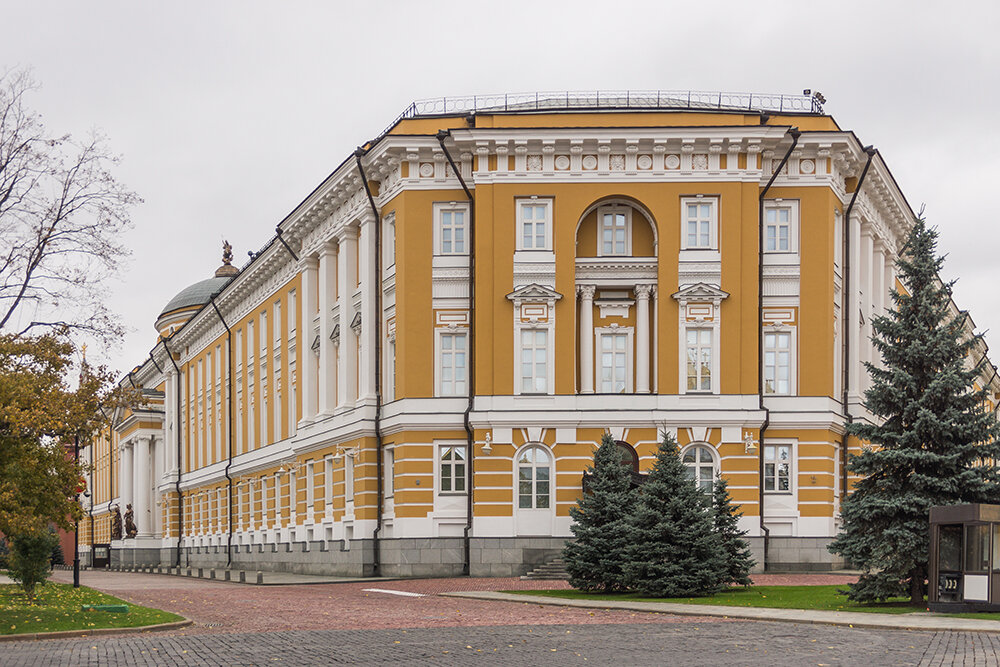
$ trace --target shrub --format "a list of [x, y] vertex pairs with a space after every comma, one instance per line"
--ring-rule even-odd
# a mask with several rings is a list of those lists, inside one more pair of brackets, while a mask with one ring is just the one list
[[21, 535], [12, 537], [10, 541], [10, 554], [9, 559], [10, 575], [22, 588], [29, 599], [33, 599], [35, 595], [35, 589], [38, 584], [46, 582], [50, 569], [50, 560], [53, 550], [59, 542], [56, 535], [48, 530], [36, 533]]

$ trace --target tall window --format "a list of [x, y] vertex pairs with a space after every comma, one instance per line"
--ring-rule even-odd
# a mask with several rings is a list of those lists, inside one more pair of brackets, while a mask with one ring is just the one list
[[547, 330], [522, 329], [521, 334], [521, 393], [547, 393], [547, 369], [548, 365], [547, 354]]
[[395, 223], [395, 215], [393, 214], [383, 219], [383, 265], [387, 272], [395, 263], [395, 236], [396, 232]]
[[625, 393], [627, 384], [627, 353], [628, 333], [605, 333], [600, 336], [601, 350], [601, 393]]
[[791, 474], [791, 445], [764, 445], [764, 491], [791, 492], [790, 480]]
[[769, 208], [766, 212], [765, 243], [765, 250], [768, 251], [786, 252], [790, 250], [790, 209], [785, 207], [780, 208]]
[[438, 252], [443, 255], [464, 254], [468, 253], [467, 241], [466, 212], [465, 208], [440, 208], [439, 213], [440, 247]]
[[688, 329], [686, 345], [687, 385], [687, 391], [696, 392], [707, 392], [712, 391], [712, 329]]
[[551, 208], [550, 201], [546, 200], [531, 199], [519, 201], [518, 210], [518, 222], [519, 250], [550, 250], [551, 228], [550, 214]]
[[715, 477], [715, 464], [713, 454], [708, 447], [698, 445], [686, 449], [682, 457], [682, 461], [685, 466], [685, 476], [694, 481], [701, 491], [712, 493]]
[[764, 333], [764, 373], [765, 393], [772, 394], [789, 394], [791, 389], [790, 378], [790, 362], [791, 334], [787, 332]]
[[547, 509], [551, 507], [550, 494], [551, 469], [549, 454], [542, 447], [534, 446], [523, 450], [517, 460], [518, 476], [518, 508], [523, 509]]
[[467, 333], [443, 333], [440, 337], [440, 394], [444, 396], [466, 395], [466, 351]]
[[629, 214], [627, 209], [620, 207], [600, 209], [601, 256], [623, 256], [629, 254]]
[[699, 198], [684, 200], [683, 249], [712, 249], [717, 248], [717, 229], [716, 202], [712, 199]]
[[466, 446], [443, 446], [440, 450], [440, 493], [466, 493]]

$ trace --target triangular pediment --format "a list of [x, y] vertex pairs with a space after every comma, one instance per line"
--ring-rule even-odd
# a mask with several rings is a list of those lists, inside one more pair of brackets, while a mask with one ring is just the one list
[[689, 302], [697, 302], [699, 301], [716, 303], [727, 298], [730, 294], [715, 286], [705, 283], [696, 283], [680, 290], [672, 295], [675, 300]]
[[519, 288], [505, 296], [510, 300], [515, 302], [534, 301], [539, 301], [543, 302], [562, 299], [562, 295], [554, 290], [542, 285], [533, 283]]

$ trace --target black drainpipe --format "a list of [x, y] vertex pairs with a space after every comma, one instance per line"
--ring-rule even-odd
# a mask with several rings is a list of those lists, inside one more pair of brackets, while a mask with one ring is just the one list
[[473, 500], [474, 464], [475, 457], [474, 448], [475, 441], [470, 419], [470, 414], [474, 406], [475, 386], [475, 215], [475, 198], [466, 183], [445, 144], [445, 139], [450, 136], [450, 131], [442, 130], [437, 133], [437, 138], [444, 154], [453, 172], [458, 179], [470, 203], [469, 224], [469, 308], [468, 381], [468, 401], [463, 418], [464, 426], [467, 436], [468, 455], [467, 478], [467, 519], [463, 534], [463, 575], [470, 575], [471, 551], [471, 536], [474, 506]]
[[851, 290], [850, 272], [851, 268], [850, 251], [850, 216], [863, 185], [873, 159], [877, 152], [870, 144], [863, 149], [868, 157], [844, 214], [843, 235], [843, 292], [842, 305], [843, 317], [842, 328], [842, 404], [846, 422], [841, 441], [841, 511], [847, 495], [848, 434], [845, 427], [854, 421], [849, 408], [850, 320], [851, 308], [850, 302]]
[[759, 214], [758, 301], [758, 389], [759, 409], [764, 412], [764, 419], [759, 430], [758, 443], [759, 471], [759, 523], [763, 538], [763, 570], [767, 570], [769, 550], [769, 529], [765, 526], [764, 507], [764, 434], [770, 424], [770, 412], [764, 402], [763, 333], [764, 319], [763, 321], [764, 251], [765, 222], [764, 217], [764, 200], [769, 190], [795, 149], [801, 134], [796, 126], [788, 129], [788, 133], [792, 138], [792, 143], [767, 183], [759, 195]]
[[295, 261], [299, 260], [298, 256], [284, 239], [282, 235], [282, 231], [279, 226], [275, 228], [276, 235], [278, 239], [290, 254]]
[[177, 379], [176, 383], [175, 400], [176, 406], [175, 410], [176, 418], [177, 478], [175, 484], [178, 501], [177, 511], [178, 529], [176, 563], [176, 567], [180, 568], [183, 536], [183, 497], [181, 489], [182, 454], [182, 438], [181, 425], [183, 421], [181, 411], [181, 398], [182, 394], [181, 383], [181, 372], [164, 338], [163, 345], [168, 357], [175, 369]]
[[227, 569], [232, 567], [232, 543], [234, 520], [233, 510], [234, 502], [232, 478], [230, 471], [232, 466], [233, 456], [233, 358], [232, 333], [216, 303], [214, 295], [209, 300], [227, 332], [228, 364], [227, 375], [228, 387], [227, 391], [228, 413], [228, 460], [225, 469], [225, 475], [227, 480], [228, 490], [229, 511], [228, 515], [229, 523], [227, 539]]
[[375, 272], [375, 283], [374, 287], [375, 297], [375, 358], [374, 362], [376, 406], [374, 425], [376, 441], [377, 491], [377, 524], [373, 534], [373, 576], [381, 576], [380, 551], [380, 535], [383, 523], [384, 472], [383, 467], [383, 437], [381, 427], [382, 395], [382, 323], [384, 314], [382, 305], [383, 281], [381, 239], [382, 220], [380, 212], [374, 200], [362, 162], [361, 157], [365, 154], [365, 150], [359, 147], [355, 152], [355, 159], [374, 218]]

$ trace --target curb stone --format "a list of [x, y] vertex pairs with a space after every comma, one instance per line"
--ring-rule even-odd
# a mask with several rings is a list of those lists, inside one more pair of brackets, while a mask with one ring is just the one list
[[693, 616], [704, 616], [765, 621], [773, 621], [869, 628], [921, 631], [947, 631], [1000, 633], [1000, 621], [961, 618], [942, 616], [926, 616], [922, 614], [885, 614], [861, 612], [839, 612], [815, 610], [682, 604], [676, 603], [607, 600], [582, 600], [503, 593], [495, 591], [460, 591], [440, 593], [441, 596], [596, 609], [611, 609]]
[[34, 633], [0, 635], [0, 642], [42, 640], [86, 637], [93, 635], [118, 634], [136, 634], [148, 632], [173, 630], [191, 625], [193, 621], [189, 619], [178, 621], [153, 625], [116, 628], [99, 628], [87, 630], [74, 630]]

